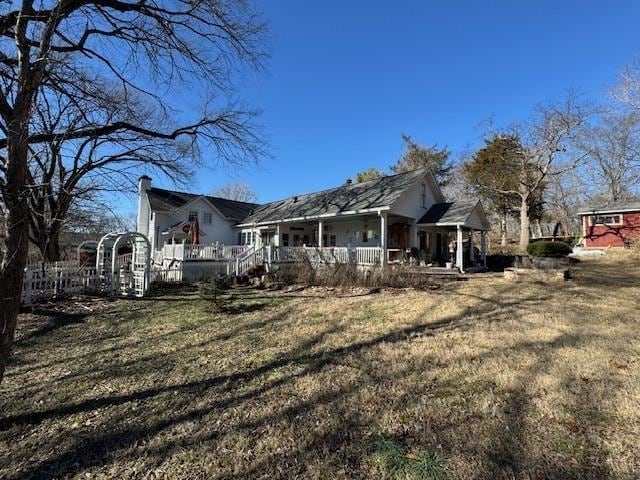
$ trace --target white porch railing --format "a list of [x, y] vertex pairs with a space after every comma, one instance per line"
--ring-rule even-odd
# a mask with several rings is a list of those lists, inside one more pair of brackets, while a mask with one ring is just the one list
[[246, 245], [200, 245], [178, 244], [169, 244], [163, 246], [163, 258], [166, 259], [186, 261], [215, 261], [235, 259], [248, 249]]
[[376, 247], [355, 247], [351, 248], [347, 247], [272, 247], [271, 261], [277, 263], [288, 263], [299, 262], [307, 259], [312, 263], [325, 263], [329, 264], [338, 263], [351, 263], [361, 265], [373, 265], [381, 263], [382, 248]]
[[264, 262], [267, 255], [266, 250], [270, 247], [259, 247], [261, 248], [251, 247], [235, 259], [235, 263], [233, 273], [236, 276], [242, 275], [246, 273], [255, 266]]
[[356, 253], [356, 263], [363, 265], [372, 265], [381, 263], [381, 259], [382, 249], [378, 247], [358, 247], [355, 249]]

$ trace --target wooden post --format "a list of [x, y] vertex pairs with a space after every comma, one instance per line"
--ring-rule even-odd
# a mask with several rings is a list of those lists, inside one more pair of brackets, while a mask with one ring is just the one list
[[380, 246], [382, 250], [381, 257], [381, 264], [386, 266], [387, 262], [387, 212], [379, 212], [380, 220]]
[[418, 230], [415, 221], [410, 224], [410, 247], [413, 248], [417, 248], [419, 247], [418, 236]]
[[457, 233], [456, 256], [456, 266], [460, 272], [464, 272], [463, 263], [463, 233], [461, 225], [457, 225]]
[[474, 266], [474, 262], [475, 258], [474, 253], [474, 239], [473, 237], [474, 233], [474, 229], [470, 229], [469, 236], [469, 245], [470, 249], [469, 254], [470, 266]]
[[486, 231], [482, 230], [484, 231], [481, 231], [481, 256], [484, 268], [486, 268], [487, 264], [486, 259]]
[[318, 223], [318, 247], [321, 248], [324, 246], [323, 243], [323, 236], [324, 224], [323, 220], [319, 220]]
[[29, 267], [25, 267], [24, 271], [23, 286], [23, 301], [24, 305], [29, 306], [32, 304], [32, 286], [33, 272]]
[[280, 224], [276, 224], [276, 231], [274, 239], [274, 246], [279, 247], [281, 244], [281, 228]]

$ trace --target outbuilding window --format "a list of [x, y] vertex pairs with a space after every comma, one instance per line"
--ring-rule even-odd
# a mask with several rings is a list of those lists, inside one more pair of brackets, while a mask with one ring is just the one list
[[622, 222], [622, 215], [618, 214], [609, 214], [605, 215], [595, 215], [591, 216], [591, 225], [620, 225]]

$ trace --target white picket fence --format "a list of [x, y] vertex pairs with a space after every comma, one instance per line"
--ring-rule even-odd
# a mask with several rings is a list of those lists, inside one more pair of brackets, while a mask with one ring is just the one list
[[153, 269], [151, 273], [151, 282], [175, 283], [183, 281], [183, 270], [181, 266], [176, 267], [166, 268], [165, 269], [159, 268]]
[[94, 267], [81, 266], [76, 262], [58, 262], [49, 264], [29, 265], [25, 268], [21, 300], [23, 305], [32, 305], [37, 302], [52, 299], [62, 295], [82, 293], [91, 293], [99, 291], [101, 282]]

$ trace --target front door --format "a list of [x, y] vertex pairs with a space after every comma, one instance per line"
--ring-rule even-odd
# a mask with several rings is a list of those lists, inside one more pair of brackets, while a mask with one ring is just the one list
[[261, 234], [262, 245], [266, 246], [267, 245], [274, 245], [275, 239], [275, 231], [263, 231]]

